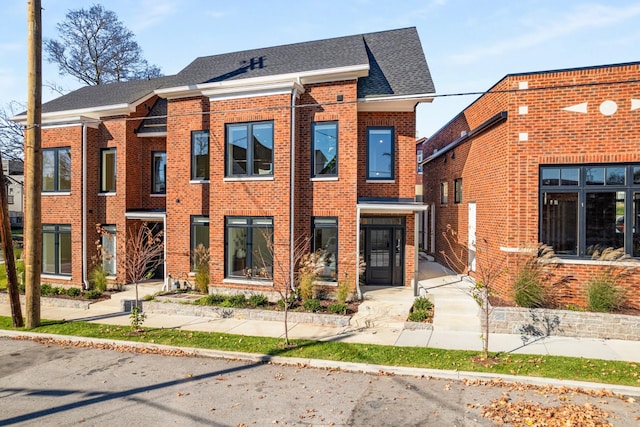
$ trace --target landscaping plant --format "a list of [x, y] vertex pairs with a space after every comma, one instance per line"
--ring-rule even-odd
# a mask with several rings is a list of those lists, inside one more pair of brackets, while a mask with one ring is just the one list
[[514, 284], [514, 300], [518, 306], [528, 308], [552, 308], [557, 306], [556, 296], [558, 292], [562, 290], [564, 286], [571, 277], [556, 274], [555, 270], [558, 266], [558, 260], [552, 247], [544, 244], [539, 244], [534, 248], [528, 249], [528, 254], [516, 273]]
[[587, 308], [589, 311], [602, 312], [612, 312], [622, 307], [625, 300], [625, 290], [619, 283], [633, 271], [633, 266], [629, 265], [631, 263], [636, 263], [625, 254], [623, 248], [617, 249], [607, 248], [601, 251], [596, 251], [591, 258], [602, 262], [606, 262], [609, 266], [591, 278], [587, 284]]
[[209, 249], [202, 244], [198, 244], [196, 248], [193, 251], [192, 257], [195, 270], [195, 283], [198, 290], [202, 293], [207, 294], [210, 281], [209, 272], [209, 268], [210, 254]]

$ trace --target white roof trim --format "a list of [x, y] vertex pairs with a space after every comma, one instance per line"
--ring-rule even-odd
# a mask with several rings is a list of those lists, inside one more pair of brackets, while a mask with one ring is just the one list
[[201, 91], [203, 96], [208, 96], [211, 101], [242, 98], [290, 93], [293, 89], [297, 89], [298, 93], [304, 93], [304, 87], [295, 81], [285, 81], [283, 82], [279, 82], [269, 83], [262, 85], [247, 86], [236, 88], [225, 88], [205, 90]]
[[387, 111], [410, 112], [414, 110], [417, 103], [431, 103], [433, 100], [433, 94], [417, 94], [415, 95], [389, 96], [381, 96], [361, 98], [358, 99], [358, 111], [368, 112], [375, 111]]
[[82, 116], [68, 116], [66, 117], [62, 117], [50, 119], [43, 119], [41, 123], [43, 128], [69, 127], [74, 126], [80, 126], [85, 124], [89, 127], [97, 129], [102, 121], [92, 117]]
[[164, 98], [171, 99], [189, 96], [195, 96], [205, 92], [209, 93], [218, 90], [235, 88], [242, 89], [253, 86], [263, 86], [276, 83], [291, 82], [300, 82], [301, 84], [324, 81], [347, 80], [367, 76], [369, 71], [369, 65], [366, 64], [309, 71], [243, 79], [216, 82], [159, 89], [155, 90], [155, 94]]

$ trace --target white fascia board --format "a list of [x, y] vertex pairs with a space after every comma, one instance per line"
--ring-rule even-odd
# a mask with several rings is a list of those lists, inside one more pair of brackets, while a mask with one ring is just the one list
[[70, 116], [66, 117], [61, 117], [50, 119], [43, 119], [41, 123], [43, 128], [52, 128], [63, 127], [80, 126], [86, 124], [88, 127], [97, 129], [102, 121], [98, 119], [92, 117], [84, 116]]
[[209, 97], [210, 101], [244, 98], [282, 94], [290, 94], [295, 88], [299, 94], [304, 92], [304, 87], [295, 81], [285, 81], [260, 85], [246, 86], [235, 88], [227, 88], [203, 90], [201, 95]]
[[[80, 116], [93, 119], [99, 119], [100, 117], [118, 115], [127, 114], [134, 110], [131, 109], [131, 104], [123, 103], [125, 104], [119, 104], [81, 109], [59, 111], [42, 114], [42, 122], [69, 121]], [[12, 120], [19, 122], [26, 122], [26, 115], [12, 117]]]
[[387, 96], [363, 98], [358, 99], [358, 111], [367, 112], [381, 111], [394, 112], [407, 112], [414, 111], [416, 104], [421, 103], [431, 103], [433, 100], [433, 94], [419, 94], [415, 95], [393, 96]]
[[349, 80], [356, 79], [368, 75], [369, 69], [369, 64], [363, 64], [354, 66], [325, 69], [260, 77], [208, 83], [169, 88], [158, 89], [153, 92], [162, 98], [173, 99], [194, 96], [198, 96], [203, 94], [225, 89], [242, 89], [246, 87], [257, 87], [286, 82], [299, 82], [303, 84], [322, 82], [328, 81]]

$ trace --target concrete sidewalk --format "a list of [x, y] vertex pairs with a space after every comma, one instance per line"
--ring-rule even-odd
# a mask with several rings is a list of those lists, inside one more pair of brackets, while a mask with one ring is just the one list
[[[289, 322], [289, 337], [293, 339], [305, 339], [403, 346], [410, 346], [481, 351], [482, 343], [479, 316], [479, 308], [468, 292], [469, 284], [437, 263], [421, 260], [420, 265], [419, 288], [435, 302], [435, 315], [432, 329], [408, 329], [404, 321], [413, 301], [413, 290], [409, 288], [364, 288], [364, 299], [359, 313], [352, 318], [349, 327], [324, 326]], [[544, 355], [557, 355], [598, 359], [640, 362], [640, 341], [592, 339], [555, 336], [536, 338], [513, 334], [490, 334], [489, 339], [489, 350], [493, 352], [505, 352]], [[148, 313], [144, 326], [158, 328], [172, 328], [256, 336], [284, 337], [283, 323], [278, 321], [262, 321], [227, 318], [214, 318]], [[116, 295], [112, 300], [92, 304], [89, 309], [42, 306], [42, 318], [54, 320], [81, 320], [98, 323], [117, 325], [130, 325], [129, 313], [123, 312], [121, 300], [135, 299], [135, 292], [132, 288]], [[152, 294], [160, 289], [161, 283], [139, 285], [139, 297]], [[9, 302], [0, 303], [0, 315], [11, 316]]]

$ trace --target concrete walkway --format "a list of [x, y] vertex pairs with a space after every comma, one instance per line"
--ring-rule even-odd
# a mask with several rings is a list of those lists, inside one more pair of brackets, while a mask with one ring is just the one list
[[[435, 303], [435, 313], [432, 329], [407, 329], [405, 322], [414, 298], [413, 289], [402, 287], [364, 287], [364, 298], [359, 311], [352, 319], [348, 327], [324, 326], [289, 322], [289, 338], [296, 338], [403, 346], [412, 346], [480, 351], [482, 344], [478, 306], [469, 293], [469, 283], [465, 278], [451, 272], [435, 262], [421, 260], [419, 266], [419, 292], [430, 297]], [[632, 341], [593, 339], [552, 336], [532, 341], [518, 334], [491, 334], [489, 338], [489, 351], [531, 354], [545, 354], [640, 362], [640, 341]], [[144, 323], [147, 327], [179, 328], [189, 330], [209, 331], [245, 335], [279, 337], [284, 336], [283, 323], [278, 321], [257, 321], [228, 318], [212, 318], [149, 313]], [[135, 300], [135, 291], [132, 286], [125, 291], [115, 295], [111, 300], [92, 304], [89, 310], [84, 309], [42, 306], [42, 318], [51, 319], [81, 320], [114, 325], [130, 325], [129, 313], [123, 311], [123, 300]], [[139, 296], [152, 295], [161, 288], [161, 282], [139, 284]], [[7, 301], [0, 303], [0, 315], [10, 316], [10, 307]]]

